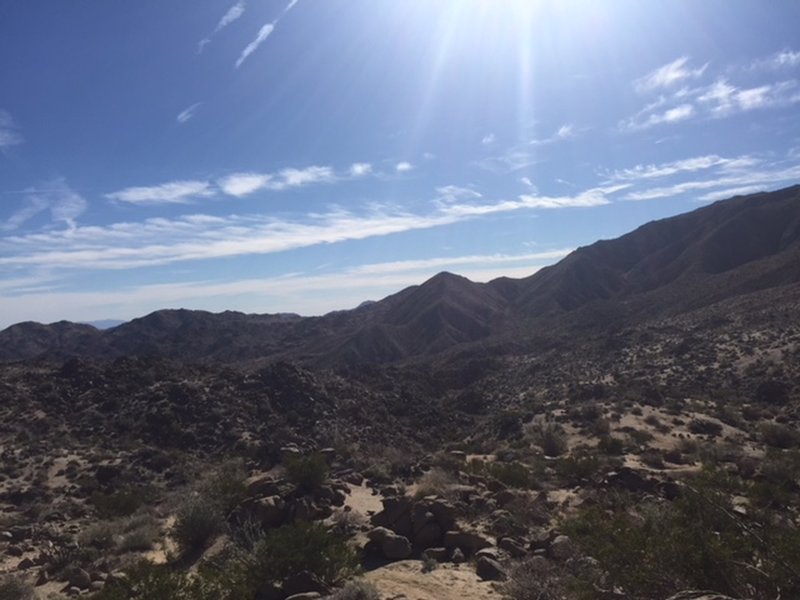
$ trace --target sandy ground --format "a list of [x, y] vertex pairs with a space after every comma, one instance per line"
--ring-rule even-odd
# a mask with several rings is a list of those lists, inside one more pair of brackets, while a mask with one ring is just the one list
[[477, 600], [485, 598], [500, 599], [500, 594], [493, 589], [490, 583], [481, 581], [476, 574], [473, 566], [467, 564], [455, 565], [445, 564], [428, 573], [421, 573], [421, 561], [408, 560], [393, 563], [366, 573], [365, 579], [371, 582], [379, 589], [382, 598], [390, 600]]

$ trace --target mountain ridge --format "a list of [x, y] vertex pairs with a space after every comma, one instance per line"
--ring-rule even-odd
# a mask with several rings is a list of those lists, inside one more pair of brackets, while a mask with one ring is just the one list
[[157, 356], [194, 361], [233, 362], [268, 359], [286, 359], [329, 367], [344, 364], [387, 363], [429, 356], [499, 338], [526, 337], [548, 329], [566, 332], [588, 328], [601, 329], [617, 318], [633, 320], [681, 313], [741, 295], [800, 282], [800, 185], [776, 191], [742, 196], [717, 202], [683, 214], [645, 224], [620, 237], [579, 248], [560, 261], [520, 280], [503, 277], [481, 284], [447, 271], [378, 301], [312, 318], [291, 314], [248, 314], [232, 311], [220, 313], [174, 309], [159, 310], [102, 332], [88, 325], [61, 322], [50, 325], [19, 323], [0, 332], [0, 360], [77, 355], [90, 357]]

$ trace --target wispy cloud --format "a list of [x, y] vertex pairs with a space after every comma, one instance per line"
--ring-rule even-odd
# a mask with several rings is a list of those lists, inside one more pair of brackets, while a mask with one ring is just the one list
[[34, 319], [53, 321], [66, 317], [76, 321], [95, 319], [97, 314], [111, 314], [126, 318], [132, 318], [166, 306], [209, 307], [209, 302], [215, 302], [225, 309], [233, 308], [250, 312], [299, 312], [305, 314], [322, 314], [332, 310], [355, 306], [368, 298], [381, 298], [404, 287], [419, 284], [441, 270], [457, 271], [475, 281], [488, 281], [502, 276], [525, 277], [568, 254], [572, 249], [554, 249], [535, 253], [456, 256], [362, 264], [314, 274], [300, 273], [236, 280], [197, 281], [129, 286], [109, 292], [82, 292], [53, 291], [43, 293], [31, 288], [37, 282], [20, 279], [14, 282], [18, 287], [14, 294], [0, 295], [0, 328], [9, 325], [10, 321], [2, 321], [3, 316], [14, 315], [16, 320]]
[[202, 104], [198, 102], [188, 107], [179, 113], [176, 118], [177, 122], [181, 124], [186, 123], [194, 117], [197, 110]]
[[397, 172], [401, 173], [410, 171], [414, 168], [412, 164], [408, 162], [404, 161], [403, 161], [396, 164], [395, 168]]
[[744, 89], [733, 86], [723, 79], [718, 81], [704, 89], [698, 97], [698, 102], [708, 110], [713, 117], [719, 118], [729, 116], [738, 112], [745, 112], [751, 110], [785, 106], [800, 102], [800, 95], [797, 81], [792, 80], [763, 85]]
[[479, 167], [488, 171], [499, 174], [507, 174], [533, 165], [537, 163], [537, 159], [527, 145], [521, 146], [517, 146], [508, 150], [500, 155], [487, 157], [474, 162]]
[[482, 138], [481, 143], [484, 145], [488, 145], [492, 144], [496, 141], [496, 137], [494, 133], [489, 133]]
[[789, 48], [783, 50], [775, 53], [767, 58], [754, 61], [747, 67], [751, 70], [762, 70], [767, 69], [771, 70], [800, 67], [800, 51], [795, 51]]
[[87, 209], [87, 202], [83, 197], [68, 186], [63, 179], [56, 179], [39, 186], [28, 188], [24, 193], [24, 203], [0, 226], [0, 230], [9, 231], [17, 229], [32, 218], [41, 213], [49, 210], [52, 221], [66, 224], [72, 231], [76, 226], [76, 219]]
[[228, 9], [222, 17], [213, 31], [210, 35], [203, 39], [198, 44], [198, 53], [201, 53], [204, 49], [206, 45], [210, 43], [213, 36], [226, 27], [240, 18], [245, 12], [245, 1], [239, 1]]
[[531, 140], [529, 144], [536, 145], [545, 145], [575, 137], [576, 131], [573, 124], [564, 124], [555, 132], [551, 136], [544, 138]]
[[[688, 59], [684, 57], [657, 69], [645, 77], [634, 82], [634, 86], [639, 93], [659, 92], [658, 96], [633, 116], [620, 122], [618, 127], [625, 131], [641, 130], [664, 124], [672, 124], [696, 118], [721, 118], [756, 110], [787, 107], [800, 102], [800, 81], [793, 79], [778, 81], [762, 81], [757, 85], [734, 85], [725, 77], [719, 77], [704, 84], [697, 84], [693, 87], [686, 85], [689, 80], [699, 79], [706, 74], [708, 64], [694, 70], [687, 67]], [[752, 64], [749, 71], [762, 70], [775, 70], [782, 66], [790, 67], [800, 65], [800, 53], [787, 50]], [[740, 67], [727, 69], [728, 75], [738, 71], [739, 76], [746, 75]], [[754, 75], [750, 71], [749, 79]]]
[[4, 147], [10, 146], [22, 143], [24, 139], [21, 134], [17, 125], [9, 112], [2, 109], [0, 109], [0, 149]]
[[[142, 222], [76, 227], [68, 231], [48, 231], [29, 235], [0, 238], [0, 269], [43, 266], [74, 269], [123, 269], [219, 258], [276, 253], [298, 248], [374, 237], [441, 226], [486, 215], [521, 210], [598, 206], [609, 202], [605, 195], [615, 192], [619, 187], [595, 188], [571, 197], [521, 196], [514, 200], [477, 202], [481, 198], [467, 188], [449, 186], [439, 190], [434, 210], [426, 213], [412, 213], [393, 207], [372, 205], [359, 213], [338, 209], [290, 220], [259, 214], [218, 216], [198, 214], [172, 219], [149, 219]], [[453, 200], [450, 204], [441, 202], [442, 194], [449, 194]]]
[[705, 155], [658, 164], [639, 165], [629, 168], [614, 171], [608, 174], [609, 180], [614, 181], [636, 181], [667, 177], [683, 173], [700, 171], [718, 167], [728, 171], [755, 166], [762, 160], [746, 155], [733, 158], [726, 158], [715, 155]]
[[134, 204], [155, 204], [186, 203], [195, 198], [214, 196], [215, 192], [210, 183], [206, 181], [197, 181], [184, 180], [169, 182], [154, 186], [131, 187], [107, 194], [106, 199]]
[[643, 77], [634, 81], [634, 88], [641, 93], [651, 92], [651, 91], [670, 87], [689, 79], [696, 79], [703, 75], [708, 65], [706, 64], [697, 68], [691, 68], [687, 67], [689, 57], [681, 57], [652, 71]]
[[[705, 178], [686, 181], [665, 186], [629, 192], [623, 199], [637, 201], [676, 197], [687, 193], [720, 188], [720, 194], [725, 189], [734, 189], [740, 193], [743, 188], [756, 189], [774, 189], [787, 182], [795, 182], [800, 180], [800, 165], [796, 164], [789, 165], [778, 163], [769, 164], [761, 163], [748, 168], [744, 165], [739, 169], [718, 172], [709, 174]], [[707, 193], [699, 198], [705, 200], [727, 197]]]
[[255, 39], [244, 48], [234, 66], [238, 69], [247, 58], [270, 36], [281, 19], [297, 4], [299, 0], [290, 0], [279, 16], [273, 21], [262, 26], [259, 31]]

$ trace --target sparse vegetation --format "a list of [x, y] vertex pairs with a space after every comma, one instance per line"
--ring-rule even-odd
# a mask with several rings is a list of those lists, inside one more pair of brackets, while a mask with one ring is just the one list
[[205, 497], [195, 496], [188, 499], [177, 511], [173, 528], [171, 533], [182, 553], [189, 554], [200, 550], [208, 545], [220, 531], [222, 526], [222, 519], [217, 505]]

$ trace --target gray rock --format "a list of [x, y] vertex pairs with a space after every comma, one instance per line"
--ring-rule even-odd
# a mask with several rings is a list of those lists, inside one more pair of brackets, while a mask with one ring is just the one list
[[505, 572], [502, 566], [497, 560], [484, 556], [480, 556], [476, 562], [476, 573], [482, 580], [489, 581], [501, 580], [505, 578]]
[[559, 535], [549, 544], [548, 553], [553, 559], [560, 561], [566, 560], [574, 555], [575, 551], [574, 545], [569, 537], [565, 535]]
[[398, 535], [393, 535], [384, 538], [381, 544], [381, 548], [382, 552], [387, 559], [394, 560], [402, 560], [408, 558], [412, 552], [412, 547], [410, 541], [406, 537]]
[[422, 557], [432, 559], [438, 562], [443, 562], [447, 561], [449, 557], [448, 550], [442, 547], [435, 547], [433, 548], [428, 548], [422, 553]]

